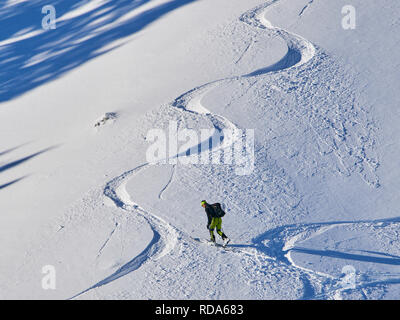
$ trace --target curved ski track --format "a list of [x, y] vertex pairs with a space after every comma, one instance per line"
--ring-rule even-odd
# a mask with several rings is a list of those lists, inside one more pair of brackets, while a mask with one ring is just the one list
[[[303, 268], [295, 264], [291, 258], [290, 252], [296, 242], [322, 233], [333, 227], [344, 224], [366, 223], [367, 222], [344, 222], [321, 224], [309, 224], [286, 226], [268, 231], [253, 240], [253, 245], [232, 247], [228, 252], [255, 260], [259, 265], [268, 261], [273, 268], [277, 267], [297, 275], [304, 284], [304, 294], [303, 299], [313, 299], [321, 297], [337, 297], [338, 291], [340, 299], [340, 288], [334, 285], [339, 281], [332, 276]], [[230, 120], [220, 115], [214, 114], [201, 105], [201, 99], [208, 92], [225, 82], [242, 78], [257, 77], [270, 73], [282, 72], [304, 65], [316, 56], [317, 50], [311, 42], [298, 35], [273, 26], [264, 16], [265, 11], [280, 0], [271, 0], [245, 13], [240, 17], [240, 21], [254, 27], [270, 31], [274, 36], [278, 36], [285, 40], [288, 48], [287, 54], [278, 62], [270, 66], [257, 70], [245, 75], [217, 80], [192, 89], [175, 99], [169, 106], [181, 109], [183, 111], [207, 116], [214, 126], [214, 134], [217, 134], [225, 128], [238, 129]], [[180, 230], [161, 218], [147, 211], [138, 204], [131, 200], [125, 188], [127, 182], [139, 172], [151, 166], [148, 162], [124, 173], [108, 182], [104, 189], [104, 195], [112, 200], [116, 206], [130, 213], [134, 212], [144, 218], [149, 224], [154, 234], [153, 238], [143, 252], [121, 267], [116, 272], [72, 297], [71, 300], [93, 289], [103, 286], [136, 270], [149, 261], [157, 260], [166, 255], [174, 248], [178, 240], [184, 239], [194, 242], [194, 238], [185, 232]], [[231, 141], [224, 141], [216, 148], [225, 148], [235, 141], [235, 134]], [[173, 172], [167, 184], [159, 193], [159, 199], [169, 185], [173, 177]], [[191, 154], [198, 153], [198, 145], [189, 148]], [[314, 287], [317, 283], [321, 293], [317, 294]], [[273, 242], [272, 247], [264, 245], [265, 241]], [[175, 158], [185, 154], [187, 152], [173, 156]], [[397, 219], [392, 223], [400, 223]], [[374, 223], [379, 221], [370, 221]]]

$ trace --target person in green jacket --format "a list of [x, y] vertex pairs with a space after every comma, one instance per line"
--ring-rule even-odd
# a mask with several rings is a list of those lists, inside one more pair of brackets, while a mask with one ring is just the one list
[[[204, 200], [202, 201], [201, 202], [201, 206], [204, 208], [207, 215], [208, 220], [207, 225], [207, 229], [209, 230], [211, 238], [211, 241], [215, 243], [214, 229], [216, 228], [218, 233], [221, 237], [224, 242], [224, 246], [228, 244], [230, 240], [222, 231], [222, 217], [224, 214], [223, 210], [221, 209], [221, 205], [218, 203], [213, 204], [209, 204]], [[222, 210], [222, 214], [221, 216], [221, 212]]]

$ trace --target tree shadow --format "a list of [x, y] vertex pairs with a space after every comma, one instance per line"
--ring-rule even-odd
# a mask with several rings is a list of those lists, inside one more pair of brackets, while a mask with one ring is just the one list
[[366, 250], [358, 250], [356, 251], [362, 252], [378, 255], [379, 255], [395, 258], [400, 259], [400, 256], [398, 256], [386, 253], [376, 251]]
[[26, 177], [22, 177], [17, 179], [16, 179], [1, 185], [0, 186], [0, 190], [8, 187], [14, 184], [15, 183], [16, 183], [25, 178]]
[[8, 163], [4, 165], [0, 166], [0, 173], [4, 171], [8, 170], [17, 166], [43, 153], [51, 150], [55, 148], [56, 147], [50, 147], [48, 148], [47, 148], [32, 154], [14, 161]]
[[291, 251], [303, 253], [313, 255], [317, 255], [323, 257], [329, 257], [338, 259], [351, 260], [374, 263], [392, 265], [400, 265], [400, 258], [392, 258], [374, 257], [365, 255], [355, 254], [351, 254], [349, 253], [330, 250], [320, 250], [305, 248], [296, 247], [291, 249]]
[[[17, 160], [6, 163], [7, 164], [0, 165], [0, 173], [4, 172], [22, 164], [36, 157], [57, 147], [58, 146], [54, 146], [39, 151]], [[26, 175], [21, 177], [0, 185], [0, 190], [1, 190], [13, 185], [18, 182], [26, 178], [28, 176]], [[0, 156], [4, 155], [17, 149], [21, 147], [23, 145], [8, 149], [4, 151], [0, 152]]]
[[358, 254], [354, 254], [329, 250], [322, 250], [287, 246], [288, 240], [294, 239], [304, 232], [317, 231], [324, 227], [331, 226], [362, 224], [375, 224], [378, 226], [385, 226], [389, 224], [396, 224], [400, 223], [400, 217], [388, 218], [373, 220], [343, 221], [322, 222], [318, 223], [298, 224], [286, 225], [274, 228], [263, 233], [252, 239], [251, 243], [243, 244], [231, 244], [230, 247], [243, 248], [252, 248], [257, 250], [262, 253], [283, 263], [290, 265], [291, 263], [286, 256], [288, 252], [293, 251], [335, 258], [353, 260], [376, 263], [394, 265], [400, 265], [400, 257], [382, 252], [363, 250], [356, 250], [358, 251], [383, 256], [385, 257], [376, 257]]
[[55, 29], [43, 30], [41, 25], [44, 15], [41, 11], [44, 6], [49, 4], [42, 0], [32, 0], [8, 6], [4, 2], [0, 7], [0, 31], [0, 102], [8, 101], [47, 82], [55, 79], [67, 72], [81, 65], [114, 49], [106, 47], [116, 40], [129, 36], [141, 30], [161, 17], [178, 8], [197, 0], [172, 0], [168, 2], [146, 10], [131, 17], [125, 16], [130, 13], [151, 0], [110, 0], [104, 2], [99, 6], [82, 10], [83, 6], [91, 2], [86, 0], [53, 0], [52, 4], [56, 10], [57, 17], [59, 18], [75, 9], [81, 9], [80, 14], [62, 19], [58, 22]]
[[[369, 250], [352, 250], [372, 255], [354, 254], [332, 250], [316, 249], [311, 248], [293, 247], [297, 240], [301, 240], [301, 234], [305, 232], [306, 238], [309, 231], [316, 232], [328, 226], [335, 226], [357, 224], [374, 224], [378, 227], [384, 227], [388, 225], [400, 223], [400, 217], [389, 218], [373, 220], [343, 221], [338, 221], [315, 223], [285, 225], [267, 231], [252, 239], [250, 243], [229, 245], [229, 247], [234, 247], [238, 249], [254, 249], [274, 260], [292, 267], [294, 261], [290, 261], [287, 254], [291, 252], [297, 252], [305, 254], [316, 255], [320, 257], [328, 257], [336, 259], [340, 259], [396, 266], [400, 265], [400, 257], [388, 253]], [[317, 295], [307, 276], [303, 273], [300, 277], [304, 285], [304, 292], [302, 300], [317, 299], [319, 296], [325, 298], [329, 292], [336, 292], [343, 287], [335, 287], [330, 291], [325, 291]], [[383, 274], [379, 275], [384, 277], [384, 279], [376, 280], [369, 282], [364, 282], [357, 286], [357, 288], [371, 288], [382, 285], [400, 284], [400, 278], [389, 278], [398, 275], [397, 273], [391, 273], [386, 276]]]
[[0, 156], [6, 155], [7, 154], [20, 148], [23, 147], [23, 146], [28, 144], [29, 142], [22, 144], [12, 148], [10, 148], [0, 152]]

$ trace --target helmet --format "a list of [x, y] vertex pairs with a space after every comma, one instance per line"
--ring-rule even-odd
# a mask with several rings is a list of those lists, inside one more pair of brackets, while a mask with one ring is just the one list
[[202, 206], [206, 204], [208, 203], [204, 200], [201, 201], [201, 206]]

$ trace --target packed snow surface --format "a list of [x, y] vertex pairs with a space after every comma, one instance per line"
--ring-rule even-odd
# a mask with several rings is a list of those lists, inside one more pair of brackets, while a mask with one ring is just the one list
[[[9, 0], [0, 5], [0, 136], [0, 247], [0, 299], [383, 299], [400, 298], [399, 189], [400, 185], [398, 113], [399, 94], [396, 73], [400, 63], [393, 58], [400, 41], [399, 1], [352, 0], [356, 20], [354, 29], [343, 28], [347, 1], [291, 0], [118, 0], [53, 1], [57, 17], [55, 29], [42, 29], [44, 0]], [[205, 244], [209, 234], [200, 200], [224, 203], [227, 212], [222, 225], [231, 242], [226, 249]], [[166, 152], [155, 162], [148, 159], [154, 130], [165, 133]], [[239, 153], [255, 155], [240, 161], [220, 161], [237, 145], [243, 146]], [[54, 288], [46, 288], [49, 266], [54, 272]], [[254, 132], [253, 145], [242, 144], [245, 132]], [[174, 147], [173, 130], [187, 135]]]

